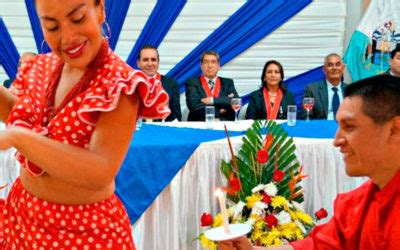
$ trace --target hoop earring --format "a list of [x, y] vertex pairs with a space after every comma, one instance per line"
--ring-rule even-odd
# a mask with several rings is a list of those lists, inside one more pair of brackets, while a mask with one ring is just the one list
[[41, 54], [47, 53], [45, 50], [46, 46], [48, 49], [48, 47], [47, 43], [44, 39], [41, 44], [40, 51]]
[[[102, 34], [105, 39], [109, 40], [111, 38], [112, 34], [111, 29], [107, 21], [104, 21], [103, 25], [102, 26]], [[104, 29], [104, 25], [106, 29], [105, 31]]]

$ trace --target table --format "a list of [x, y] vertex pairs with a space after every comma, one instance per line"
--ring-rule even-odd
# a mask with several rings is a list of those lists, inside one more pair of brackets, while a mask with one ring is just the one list
[[[201, 249], [199, 243], [195, 239], [201, 231], [199, 218], [203, 212], [217, 213], [218, 207], [213, 194], [216, 187], [225, 184], [225, 179], [221, 174], [219, 170], [221, 159], [230, 160], [231, 156], [223, 130], [223, 123], [216, 124], [214, 130], [206, 130], [204, 123], [176, 123], [143, 125], [142, 129], [136, 132], [126, 160], [117, 178], [117, 194], [124, 200], [128, 211], [130, 204], [139, 204], [138, 209], [146, 212], [129, 215], [138, 220], [133, 224], [135, 241], [138, 249], [167, 249], [171, 250], [186, 249]], [[332, 203], [337, 193], [353, 189], [365, 180], [364, 178], [350, 178], [345, 175], [343, 161], [339, 151], [333, 147], [332, 142], [335, 126], [328, 121], [314, 121], [307, 123], [298, 120], [298, 125], [287, 129], [290, 135], [295, 136], [301, 135], [322, 138], [293, 138], [297, 147], [296, 153], [299, 161], [304, 167], [304, 171], [310, 176], [302, 182], [305, 190], [304, 209], [311, 214], [323, 206], [332, 215]], [[8, 179], [7, 183], [16, 178], [15, 160], [13, 156], [15, 149], [0, 153], [0, 174]], [[242, 130], [250, 125], [252, 121], [240, 121], [239, 123], [227, 122], [235, 153], [240, 149]], [[329, 138], [316, 135], [313, 131], [323, 125]], [[151, 180], [163, 183], [156, 188], [148, 186]], [[145, 173], [141, 182], [133, 181], [137, 176]], [[160, 160], [166, 155], [168, 160]], [[132, 172], [132, 163], [136, 169]], [[168, 128], [175, 126], [182, 128]], [[148, 201], [152, 196], [154, 200]], [[180, 136], [175, 136], [177, 131]], [[194, 137], [188, 137], [189, 133]]]
[[[226, 139], [221, 139], [200, 144], [169, 184], [158, 196], [152, 204], [134, 225], [134, 237], [138, 249], [201, 249], [199, 243], [195, 239], [201, 232], [200, 217], [203, 212], [209, 212], [215, 215], [218, 211], [218, 206], [213, 194], [216, 187], [220, 186], [225, 184], [225, 178], [219, 171], [221, 159], [230, 160], [231, 157]], [[328, 210], [330, 215], [332, 214], [332, 205], [337, 193], [346, 191], [355, 188], [365, 181], [365, 178], [350, 178], [345, 175], [344, 164], [339, 150], [333, 147], [332, 139], [293, 138], [297, 147], [296, 154], [300, 163], [304, 166], [304, 171], [310, 176], [302, 182], [305, 190], [305, 198], [304, 207], [307, 212], [313, 213], [322, 207]], [[296, 128], [289, 128], [289, 133], [297, 134], [302, 127], [307, 129], [311, 136], [316, 127], [322, 126], [317, 122], [301, 123]], [[239, 150], [242, 143], [240, 136], [231, 138], [235, 153]], [[334, 126], [326, 126], [331, 138], [335, 132]], [[228, 128], [238, 126], [233, 123], [228, 123]], [[180, 123], [180, 126], [191, 126], [191, 124]], [[199, 128], [204, 125], [197, 123], [193, 125]], [[318, 121], [322, 124], [327, 122]]]

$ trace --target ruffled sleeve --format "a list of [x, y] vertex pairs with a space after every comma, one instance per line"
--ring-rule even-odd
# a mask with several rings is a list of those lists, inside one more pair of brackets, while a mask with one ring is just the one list
[[27, 60], [27, 61], [18, 71], [16, 78], [10, 87], [10, 89], [11, 93], [18, 97], [20, 97], [25, 94], [24, 90], [28, 87], [26, 86], [29, 81], [32, 82], [32, 78], [31, 80], [28, 79], [30, 75], [28, 77], [28, 73], [30, 69], [31, 69], [36, 57], [34, 57]]
[[140, 99], [140, 104], [138, 116], [147, 119], [161, 119], [165, 118], [170, 114], [170, 110], [168, 106], [168, 95], [164, 89], [163, 89], [160, 81], [147, 77], [143, 72], [136, 70], [131, 70], [127, 72], [118, 73], [115, 79], [107, 80], [101, 80], [106, 84], [89, 89], [82, 98], [78, 114], [84, 122], [91, 125], [95, 125], [96, 122], [91, 114], [94, 112], [105, 112], [114, 110], [117, 106], [121, 94], [130, 95], [137, 92]]

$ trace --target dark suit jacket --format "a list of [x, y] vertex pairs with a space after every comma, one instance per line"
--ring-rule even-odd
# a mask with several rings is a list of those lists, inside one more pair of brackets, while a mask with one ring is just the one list
[[169, 97], [169, 107], [171, 111], [171, 114], [164, 120], [167, 121], [172, 121], [176, 119], [180, 121], [182, 120], [181, 108], [180, 103], [180, 99], [179, 86], [178, 82], [174, 79], [170, 77], [164, 76], [162, 74], [161, 79], [162, 85]]
[[13, 80], [9, 79], [7, 81], [6, 79], [3, 83], [3, 87], [4, 86], [7, 88], [9, 88], [13, 82]]
[[[198, 78], [190, 78], [186, 83], [186, 100], [187, 106], [189, 110], [188, 121], [205, 121], [205, 104], [201, 102], [201, 99], [207, 97], [207, 96], [201, 84], [199, 76]], [[220, 90], [219, 97], [213, 99], [214, 103], [213, 105], [215, 108], [215, 117], [221, 120], [231, 120], [233, 121], [235, 117], [235, 113], [231, 107], [231, 99], [232, 97], [228, 97], [228, 95], [232, 95], [235, 97], [239, 97], [235, 88], [233, 80], [228, 78], [218, 77], [220, 78], [221, 86]]]
[[[264, 102], [263, 88], [260, 88], [250, 94], [249, 104], [246, 113], [246, 119], [251, 119], [256, 120], [267, 119], [265, 101]], [[286, 90], [283, 90], [283, 95], [278, 114], [277, 119], [286, 119], [287, 117], [287, 106], [290, 105], [296, 105], [296, 103], [292, 93]]]
[[[306, 86], [304, 94], [304, 97], [313, 97], [314, 99], [314, 106], [312, 110], [310, 112], [310, 118], [313, 119], [327, 119], [329, 102], [328, 104], [328, 94], [327, 83], [325, 79], [316, 83], [310, 84]], [[342, 92], [343, 92], [347, 85], [347, 84], [342, 82], [341, 87], [340, 85]], [[307, 117], [306, 116], [306, 110], [303, 109], [303, 118]]]

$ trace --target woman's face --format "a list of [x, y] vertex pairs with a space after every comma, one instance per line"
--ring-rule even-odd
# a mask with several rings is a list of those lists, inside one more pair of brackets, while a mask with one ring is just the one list
[[70, 0], [66, 1], [52, 0], [36, 0], [36, 7], [45, 39], [52, 51], [65, 61], [72, 68], [86, 69], [98, 53], [102, 43], [102, 37], [101, 26], [105, 18], [104, 7], [104, 1], [100, 1], [100, 5], [95, 5], [95, 0]]
[[264, 80], [267, 84], [269, 86], [278, 86], [282, 78], [278, 65], [271, 63], [273, 64], [268, 65], [266, 71], [265, 70]]

